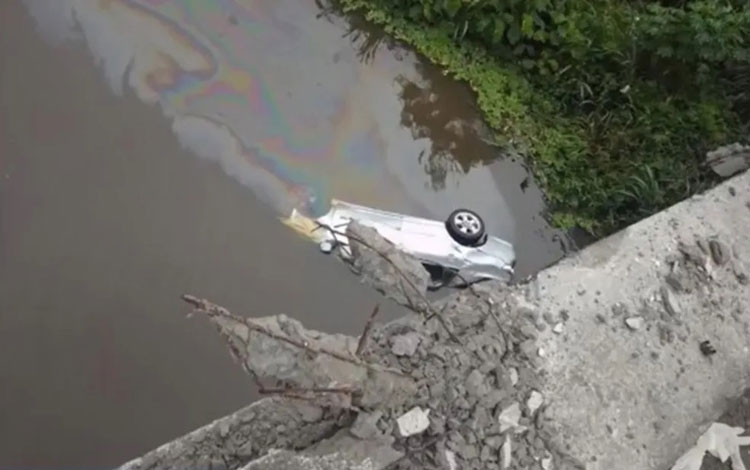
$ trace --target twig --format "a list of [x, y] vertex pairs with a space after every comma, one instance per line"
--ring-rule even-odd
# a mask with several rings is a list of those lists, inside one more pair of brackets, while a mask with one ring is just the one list
[[356, 351], [355, 355], [361, 357], [366, 348], [367, 344], [368, 337], [374, 320], [379, 311], [379, 304], [376, 304], [367, 321], [365, 325], [362, 333], [360, 337]]
[[[407, 282], [413, 291], [420, 297], [429, 313], [433, 316], [437, 317], [441, 325], [446, 331], [451, 339], [457, 343], [461, 344], [460, 340], [456, 337], [448, 326], [444, 318], [433, 308], [431, 303], [427, 298], [416, 286], [413, 282], [390, 258], [387, 254], [380, 251], [367, 242], [356, 236], [339, 231], [327, 225], [316, 221], [318, 228], [324, 228], [334, 235], [334, 240], [336, 235], [346, 237], [355, 241], [374, 251], [378, 255], [389, 263], [400, 276], [402, 280]], [[408, 301], [411, 303], [410, 296], [406, 296]]]
[[226, 309], [205, 299], [200, 299], [192, 295], [184, 294], [181, 297], [185, 302], [193, 306], [197, 310], [203, 312], [209, 316], [228, 317], [246, 326], [251, 330], [277, 340], [308, 351], [314, 354], [324, 354], [346, 362], [370, 369], [378, 369], [383, 372], [386, 372], [401, 376], [407, 376], [398, 370], [386, 369], [350, 356], [345, 355], [338, 352], [320, 348], [315, 348], [311, 346], [306, 342], [302, 342], [270, 331], [263, 327], [253, 323], [247, 319], [240, 317], [234, 315]]

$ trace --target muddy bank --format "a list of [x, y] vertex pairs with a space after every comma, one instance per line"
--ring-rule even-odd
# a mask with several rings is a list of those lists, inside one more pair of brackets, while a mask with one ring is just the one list
[[[384, 264], [366, 261], [368, 256], [383, 256], [376, 247], [379, 242], [359, 233], [365, 248], [359, 268], [374, 269], [376, 278], [393, 281], [386, 292], [392, 291], [415, 311], [407, 317], [382, 325], [356, 339], [312, 331], [285, 317], [243, 318], [197, 298], [186, 299], [219, 330], [236, 358], [266, 392], [288, 398], [295, 408], [301, 403], [318, 408], [319, 423], [331, 419], [331, 410], [338, 410], [337, 426], [310, 446], [299, 448], [287, 441], [287, 430], [281, 427], [254, 457], [243, 458], [229, 441], [236, 418], [228, 417], [223, 443], [202, 456], [216, 462], [205, 468], [271, 468], [282, 463], [298, 469], [302, 461], [328, 468], [405, 468], [600, 469], [668, 469], [678, 461], [680, 470], [701, 466], [703, 450], [691, 461], [682, 457], [711, 423], [724, 413], [730, 424], [746, 426], [747, 398], [736, 399], [750, 386], [749, 242], [743, 235], [750, 227], [750, 174], [746, 173], [597, 243], [544, 272], [527, 285], [509, 286], [496, 283], [479, 284], [438, 303], [421, 302], [419, 269], [406, 269], [408, 260]], [[163, 448], [127, 464], [127, 470], [176, 468], [193, 458], [195, 447], [183, 439], [172, 444], [183, 460], [170, 459]], [[728, 447], [730, 454], [741, 456], [750, 440], [744, 436]], [[206, 440], [214, 440], [219, 425], [198, 430]], [[350, 448], [352, 440], [372, 450], [364, 455]], [[373, 378], [388, 392], [371, 395]]]
[[[0, 437], [0, 468], [110, 467], [255, 400], [254, 383], [240, 375], [206, 324], [184, 321], [183, 310], [174, 303], [185, 290], [203, 290], [235, 307], [251, 311], [305, 313], [304, 322], [321, 329], [356, 334], [363, 322], [358, 314], [366, 315], [381, 298], [362, 286], [334, 259], [320, 255], [316, 248], [280, 224], [273, 213], [218, 168], [191, 155], [178, 144], [158, 109], [112, 95], [85, 49], [73, 46], [53, 48], [42, 42], [19, 2], [0, 2]], [[382, 303], [380, 315], [397, 317], [398, 309]]]

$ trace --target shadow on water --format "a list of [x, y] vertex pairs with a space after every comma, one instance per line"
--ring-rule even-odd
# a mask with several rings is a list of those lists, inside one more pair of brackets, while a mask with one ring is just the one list
[[430, 148], [422, 151], [418, 157], [426, 172], [430, 176], [433, 189], [437, 191], [445, 189], [447, 174], [457, 172], [468, 173], [471, 168], [480, 165], [486, 165], [501, 158], [498, 151], [485, 143], [481, 134], [487, 134], [482, 122], [477, 116], [476, 111], [455, 96], [456, 88], [454, 83], [450, 97], [446, 97], [446, 89], [441, 82], [450, 80], [441, 75], [428, 77], [423, 86], [402, 77], [398, 79], [401, 90], [399, 95], [403, 103], [403, 109], [401, 113], [401, 124], [409, 129], [415, 139], [429, 139]]

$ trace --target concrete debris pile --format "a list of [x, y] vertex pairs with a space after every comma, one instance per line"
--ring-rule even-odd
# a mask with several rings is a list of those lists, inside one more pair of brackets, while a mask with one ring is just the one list
[[[282, 316], [254, 319], [240, 318], [207, 301], [187, 296], [186, 300], [202, 312], [216, 325], [235, 357], [251, 375], [275, 380], [274, 393], [318, 407], [326, 416], [341, 412], [348, 413], [347, 432], [330, 439], [357, 439], [383, 457], [375, 460], [392, 468], [448, 468], [479, 469], [499, 466], [504, 469], [541, 468], [542, 462], [549, 468], [561, 457], [548, 444], [548, 436], [544, 428], [544, 397], [540, 391], [541, 379], [533, 366], [539, 355], [533, 344], [539, 328], [512, 289], [497, 282], [476, 288], [435, 307], [444, 314], [443, 322], [414, 315], [373, 330], [361, 357], [356, 357], [354, 339], [304, 330], [299, 323]], [[260, 466], [265, 463], [296, 468], [293, 463], [319, 454], [320, 449], [312, 447], [303, 454], [277, 452], [246, 468], [273, 468]], [[353, 460], [346, 456], [350, 468], [357, 468]]]
[[[472, 469], [496, 468], [513, 469], [552, 468], [554, 462], [563, 462], [561, 454], [550, 446], [544, 415], [545, 400], [541, 390], [543, 379], [537, 371], [538, 350], [534, 343], [539, 330], [534, 317], [530, 316], [516, 290], [496, 282], [476, 287], [435, 306], [441, 312], [452, 334], [448, 333], [434, 318], [425, 322], [415, 317], [394, 322], [374, 331], [367, 354], [392, 367], [397, 367], [416, 381], [417, 391], [408, 404], [363, 411], [375, 424], [380, 433], [396, 437], [395, 448], [404, 453], [404, 457], [390, 468], [412, 469], [417, 468]], [[408, 418], [415, 422], [406, 433], [402, 421]], [[416, 345], [405, 354], [403, 343]]]

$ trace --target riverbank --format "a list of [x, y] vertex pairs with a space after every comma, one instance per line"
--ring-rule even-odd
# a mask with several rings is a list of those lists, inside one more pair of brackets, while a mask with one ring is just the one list
[[[702, 76], [695, 70], [720, 70], [732, 75], [730, 64], [724, 70], [721, 57], [744, 50], [744, 40], [705, 45], [679, 43], [693, 37], [704, 38], [700, 17], [725, 26], [707, 36], [717, 41], [750, 21], [750, 9], [701, 11], [691, 24], [682, 8], [640, 8], [616, 1], [602, 2], [590, 8], [571, 2], [503, 6], [502, 2], [467, 3], [414, 1], [396, 5], [376, 0], [340, 0], [336, 3], [346, 11], [363, 14], [367, 20], [380, 25], [392, 36], [412, 46], [449, 75], [468, 83], [476, 94], [477, 102], [499, 145], [516, 148], [525, 155], [549, 201], [551, 218], [559, 228], [581, 227], [601, 237], [716, 184], [717, 180], [705, 167], [705, 151], [743, 137], [743, 103], [729, 97], [736, 86], [741, 96], [740, 78]], [[708, 48], [687, 58], [659, 55], [684, 49]], [[676, 39], [669, 34], [697, 28]]]
[[[357, 339], [310, 331], [286, 317], [243, 318], [194, 298], [189, 301], [218, 327], [243, 366], [261, 379], [278, 378], [289, 387], [276, 392], [304, 399], [267, 399], [162, 447], [122, 467], [128, 470], [185, 468], [200, 459], [204, 468], [277, 468], [282, 462], [295, 469], [315, 462], [328, 469], [344, 462], [350, 468], [518, 468], [610, 470], [668, 469], [691, 447], [709, 424], [725, 412], [729, 403], [738, 408], [729, 424], [742, 425], [743, 401], [731, 402], [750, 386], [750, 285], [750, 241], [743, 235], [750, 230], [750, 173], [745, 173], [596, 243], [539, 274], [533, 281], [522, 285], [480, 284], [433, 305], [419, 300], [418, 279], [381, 288], [421, 312], [373, 329], [363, 349]], [[408, 411], [424, 417], [406, 426], [402, 418]], [[382, 390], [374, 394], [365, 384], [374, 379]], [[298, 431], [318, 423], [301, 441]], [[387, 283], [390, 276], [381, 271], [377, 278]], [[287, 404], [277, 419], [279, 400]], [[287, 426], [284, 420], [308, 424]], [[396, 278], [408, 269], [390, 272]], [[306, 361], [317, 363], [318, 367], [305, 367]], [[361, 376], [360, 368], [372, 371]]]

